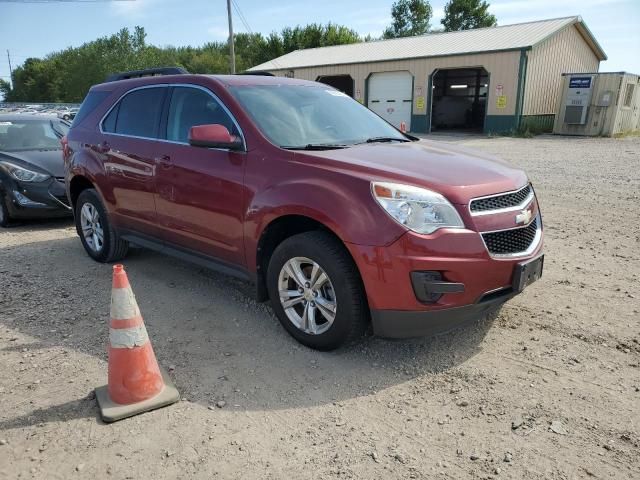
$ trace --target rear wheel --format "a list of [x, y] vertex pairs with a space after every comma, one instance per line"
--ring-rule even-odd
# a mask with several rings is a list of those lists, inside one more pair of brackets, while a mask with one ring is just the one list
[[110, 225], [106, 210], [94, 189], [88, 189], [81, 192], [76, 203], [76, 212], [75, 216], [76, 228], [86, 251], [94, 260], [105, 263], [120, 260], [125, 256], [128, 250], [128, 242], [120, 239], [117, 233]]
[[318, 350], [331, 350], [361, 337], [365, 330], [368, 318], [367, 302], [356, 266], [342, 244], [335, 237], [325, 232], [315, 231], [296, 235], [282, 242], [275, 250], [269, 263], [267, 274], [267, 284], [271, 301], [275, 312], [285, 329], [302, 344]]

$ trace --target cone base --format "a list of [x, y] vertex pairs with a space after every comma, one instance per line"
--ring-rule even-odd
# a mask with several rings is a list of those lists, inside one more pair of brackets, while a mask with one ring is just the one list
[[158, 395], [144, 401], [132, 404], [126, 405], [119, 404], [112, 401], [108, 394], [107, 385], [96, 388], [95, 393], [99, 408], [101, 417], [104, 422], [110, 423], [173, 404], [180, 400], [180, 395], [170, 378], [164, 370], [160, 368], [165, 387]]

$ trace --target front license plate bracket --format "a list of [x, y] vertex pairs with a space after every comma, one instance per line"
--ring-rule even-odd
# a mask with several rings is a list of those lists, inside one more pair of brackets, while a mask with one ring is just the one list
[[536, 281], [542, 276], [544, 261], [544, 255], [539, 255], [539, 256], [525, 262], [517, 264], [514, 269], [513, 280], [513, 291], [518, 293], [522, 292], [527, 286]]

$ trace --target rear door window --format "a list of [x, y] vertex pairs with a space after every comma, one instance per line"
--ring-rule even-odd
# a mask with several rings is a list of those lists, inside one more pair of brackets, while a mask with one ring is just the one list
[[169, 108], [166, 135], [167, 140], [183, 143], [188, 143], [188, 136], [190, 128], [194, 126], [212, 124], [223, 124], [234, 136], [239, 134], [232, 119], [219, 101], [206, 91], [193, 87], [174, 87]]
[[146, 138], [158, 138], [158, 132], [163, 103], [167, 87], [152, 87], [132, 91], [122, 98], [118, 104], [112, 109], [103, 122], [102, 127], [104, 132]]

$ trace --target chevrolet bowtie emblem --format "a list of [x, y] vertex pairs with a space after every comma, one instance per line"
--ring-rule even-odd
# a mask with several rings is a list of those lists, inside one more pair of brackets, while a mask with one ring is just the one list
[[525, 225], [529, 223], [532, 217], [532, 211], [530, 210], [522, 210], [515, 218], [515, 223], [518, 224], [525, 224]]

